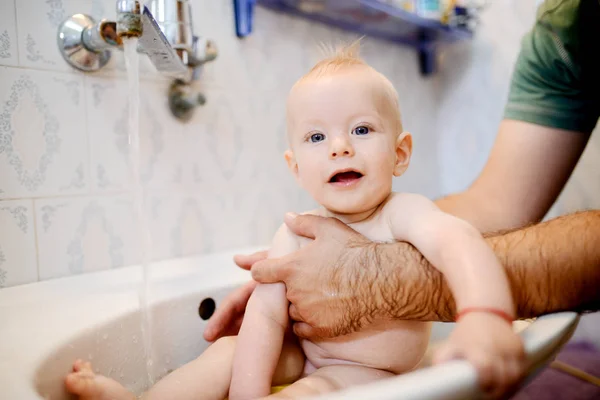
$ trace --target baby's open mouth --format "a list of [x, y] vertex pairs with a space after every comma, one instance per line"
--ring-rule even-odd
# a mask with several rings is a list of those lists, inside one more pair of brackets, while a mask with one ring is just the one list
[[341, 172], [335, 174], [330, 178], [329, 182], [332, 183], [348, 184], [356, 181], [363, 177], [363, 174], [359, 172], [351, 170], [347, 171]]

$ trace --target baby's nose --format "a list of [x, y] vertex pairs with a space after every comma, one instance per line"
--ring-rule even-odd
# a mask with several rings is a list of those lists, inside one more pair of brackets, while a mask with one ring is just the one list
[[337, 139], [332, 141], [332, 144], [330, 152], [330, 158], [334, 159], [338, 157], [345, 156], [354, 156], [354, 150], [350, 142], [346, 139]]

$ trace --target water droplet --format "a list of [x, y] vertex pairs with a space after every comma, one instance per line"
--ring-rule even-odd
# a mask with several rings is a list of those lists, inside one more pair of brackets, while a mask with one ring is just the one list
[[93, 360], [93, 357], [91, 353], [88, 354], [88, 359], [91, 360]]
[[104, 334], [103, 337], [104, 341], [105, 340], [108, 338], [108, 334]]

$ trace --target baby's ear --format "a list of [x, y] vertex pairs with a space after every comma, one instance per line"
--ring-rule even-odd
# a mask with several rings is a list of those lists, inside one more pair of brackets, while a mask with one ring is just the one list
[[395, 151], [396, 153], [396, 162], [394, 170], [394, 176], [400, 176], [407, 170], [412, 152], [412, 135], [408, 132], [402, 132], [398, 137], [396, 141]]
[[298, 165], [293, 152], [289, 149], [285, 151], [284, 156], [285, 159], [287, 163], [289, 169], [295, 178], [298, 179]]

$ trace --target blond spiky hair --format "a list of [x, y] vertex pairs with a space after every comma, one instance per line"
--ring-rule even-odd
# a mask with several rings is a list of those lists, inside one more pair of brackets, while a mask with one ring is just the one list
[[360, 48], [362, 38], [359, 39], [347, 45], [329, 46], [323, 43], [320, 46], [321, 51], [326, 57], [317, 63], [305, 76], [308, 77], [318, 77], [347, 67], [356, 66], [368, 66], [366, 62], [360, 58]]

